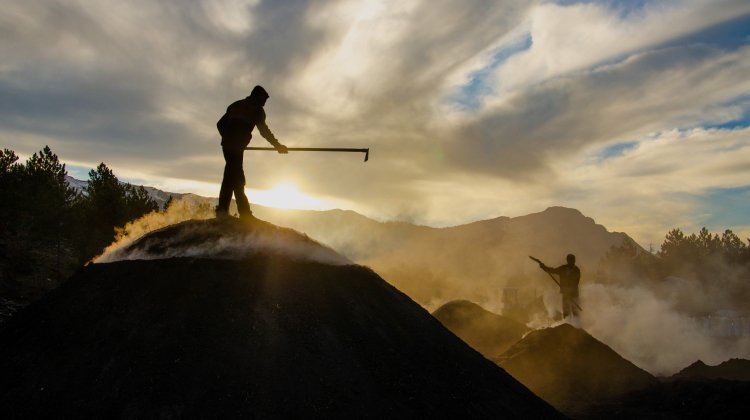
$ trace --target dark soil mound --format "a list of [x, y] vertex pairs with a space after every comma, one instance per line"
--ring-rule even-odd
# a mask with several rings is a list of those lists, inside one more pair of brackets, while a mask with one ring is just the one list
[[[555, 418], [560, 414], [506, 373], [456, 338], [422, 308], [367, 268], [351, 265], [333, 265], [295, 258], [281, 252], [257, 252], [239, 259], [176, 258], [126, 261], [90, 265], [39, 301], [22, 310], [0, 327], [0, 418], [451, 418]], [[174, 239], [169, 228], [158, 232], [163, 241]]]
[[447, 303], [436, 310], [433, 314], [441, 323], [468, 344], [488, 358], [501, 355], [513, 344], [519, 341], [529, 329], [524, 325], [507, 317], [490, 312], [478, 305], [465, 300], [458, 300]]
[[608, 401], [601, 404], [592, 404], [586, 412], [575, 416], [576, 418], [601, 419], [611, 420], [616, 419], [677, 419], [681, 420], [690, 419], [702, 420], [709, 419], [746, 419], [750, 410], [750, 382], [731, 381], [718, 379], [712, 380], [677, 380], [660, 383], [624, 396], [615, 401]]
[[537, 330], [530, 333], [500, 356], [494, 360], [509, 373], [544, 399], [570, 415], [583, 409], [593, 402], [613, 399], [631, 391], [655, 384], [656, 380], [652, 375], [623, 358], [609, 347], [594, 338], [584, 331], [566, 323], [556, 327]]
[[723, 379], [739, 381], [750, 381], [750, 360], [742, 359], [731, 359], [714, 366], [709, 366], [699, 360], [672, 376], [671, 379], [682, 379], [686, 380], [693, 379]]
[[284, 228], [256, 219], [249, 222], [228, 218], [201, 220], [189, 220], [150, 233], [129, 244], [124, 244], [116, 249], [109, 249], [105, 255], [99, 258], [95, 262], [110, 262], [122, 260], [145, 259], [162, 259], [174, 257], [201, 257], [213, 259], [237, 259], [262, 253], [266, 254], [281, 255], [299, 260], [313, 260], [333, 264], [350, 264], [351, 261], [331, 249], [316, 242], [305, 235], [288, 228]]

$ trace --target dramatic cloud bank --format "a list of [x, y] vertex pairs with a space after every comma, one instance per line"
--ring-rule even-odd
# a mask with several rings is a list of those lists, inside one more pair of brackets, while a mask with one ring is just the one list
[[500, 215], [516, 216], [556, 205], [579, 208], [612, 229], [627, 231], [642, 243], [656, 242], [676, 223], [688, 231], [705, 224], [714, 231], [729, 227], [750, 236], [750, 224], [739, 216], [748, 206], [732, 212], [720, 211], [734, 194], [748, 191], [750, 80], [750, 3], [741, 0], [587, 1], [320, 1], [209, 0], [184, 2], [27, 1], [3, 1], [0, 19], [0, 135], [5, 146], [27, 155], [48, 143], [68, 163], [90, 168], [102, 160], [131, 180], [174, 190], [216, 195], [223, 165], [214, 124], [231, 101], [245, 96], [255, 84], [262, 84], [272, 93], [267, 108], [269, 126], [288, 146], [334, 146], [371, 147], [371, 161], [365, 164], [344, 154], [246, 154], [248, 188], [267, 189], [281, 181], [292, 181], [306, 194], [329, 198], [373, 217], [445, 225]]

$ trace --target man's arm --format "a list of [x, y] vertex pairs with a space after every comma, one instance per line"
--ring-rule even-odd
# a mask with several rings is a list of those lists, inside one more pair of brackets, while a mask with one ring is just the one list
[[538, 263], [539, 267], [543, 270], [551, 274], [559, 274], [559, 269], [563, 267], [562, 266], [557, 268], [550, 267], [545, 264], [540, 260], [534, 257], [529, 256], [531, 259]]
[[545, 271], [549, 273], [554, 273], [554, 270], [556, 270], [552, 267], [550, 267], [540, 261], [539, 264], [540, 268]]
[[543, 270], [549, 273], [559, 275], [562, 271], [564, 269], [565, 265], [560, 266], [555, 268], [556, 267], [551, 267], [547, 266], [542, 263], [540, 266]]
[[287, 147], [281, 144], [275, 137], [267, 125], [265, 119], [265, 112], [263, 112], [259, 120], [256, 125], [261, 135], [272, 145], [277, 149], [279, 153], [287, 153]]
[[550, 269], [552, 270], [551, 272], [555, 274], [561, 275], [566, 272], [567, 267], [566, 263], [555, 268]]

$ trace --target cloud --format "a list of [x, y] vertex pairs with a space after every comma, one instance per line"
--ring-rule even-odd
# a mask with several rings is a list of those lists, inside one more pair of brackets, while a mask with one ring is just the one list
[[701, 1], [647, 2], [641, 7], [622, 14], [627, 5], [606, 5], [592, 2], [566, 5], [547, 3], [533, 9], [529, 16], [529, 30], [533, 46], [511, 58], [498, 72], [497, 77], [500, 91], [509, 92], [575, 71], [585, 70], [597, 65], [649, 50], [661, 44], [750, 12], [750, 4], [740, 1], [705, 2]]
[[727, 117], [726, 109], [719, 104], [733, 100], [750, 89], [745, 73], [750, 70], [750, 48], [746, 47], [730, 54], [715, 48], [697, 46], [669, 48], [638, 55], [616, 64], [555, 79], [508, 98], [501, 104], [468, 121], [455, 131], [469, 133], [465, 140], [450, 143], [451, 154], [459, 165], [508, 177], [527, 176], [529, 172], [547, 169], [552, 162], [568, 159], [590, 146], [610, 144], [670, 128], [719, 121]]
[[731, 129], [706, 129], [698, 128], [660, 132], [636, 140], [637, 146], [602, 161], [583, 159], [567, 163], [563, 169], [569, 174], [569, 185], [560, 187], [559, 193], [579, 205], [594, 201], [603, 217], [596, 219], [609, 227], [616, 225], [636, 238], [646, 247], [651, 243], [658, 245], [663, 241], [666, 231], [663, 226], [679, 227], [687, 231], [698, 231], [703, 225], [716, 232], [732, 227], [743, 238], [750, 233], [736, 216], [710, 217], [711, 208], [726, 200], [718, 201], [714, 191], [727, 187], [740, 192], [747, 184], [747, 163], [750, 158], [750, 127]]
[[[599, 220], [608, 220], [598, 209], [598, 191], [585, 189], [612, 172], [587, 160], [601, 150], [622, 142], [642, 142], [666, 132], [725, 123], [748, 114], [748, 42], [741, 33], [714, 36], [705, 31], [750, 13], [750, 5], [742, 1], [644, 2], [630, 9], [612, 2], [584, 3], [507, 0], [460, 3], [452, 1], [220, 1], [103, 3], [91, 1], [31, 1], [6, 3], [0, 22], [0, 134], [7, 146], [28, 155], [48, 143], [63, 160], [93, 167], [102, 160], [117, 171], [151, 184], [218, 185], [223, 166], [214, 125], [228, 104], [246, 95], [255, 84], [262, 84], [272, 93], [267, 109], [269, 127], [287, 145], [371, 147], [371, 161], [365, 164], [344, 155], [246, 154], [248, 188], [262, 188], [293, 178], [303, 192], [353, 203], [354, 209], [379, 218], [403, 217], [423, 223], [452, 224], [503, 214], [512, 216], [554, 205], [578, 205]], [[632, 162], [634, 172], [656, 169], [639, 160]], [[705, 155], [719, 171], [717, 154]], [[653, 184], [667, 174], [658, 171]], [[253, 144], [265, 142], [257, 135]]]

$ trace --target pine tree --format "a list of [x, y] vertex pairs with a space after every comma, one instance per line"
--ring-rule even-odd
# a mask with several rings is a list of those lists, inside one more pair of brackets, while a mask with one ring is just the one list
[[142, 186], [136, 187], [126, 183], [125, 190], [125, 197], [126, 221], [133, 220], [151, 212], [160, 210], [158, 204], [155, 200], [151, 198], [146, 189]]
[[85, 224], [86, 228], [79, 231], [86, 234], [79, 237], [79, 253], [82, 262], [98, 255], [108, 245], [114, 241], [116, 234], [116, 229], [122, 227], [128, 222], [158, 209], [158, 205], [148, 194], [143, 186], [135, 187], [126, 183], [121, 183], [110, 168], [105, 163], [100, 163], [97, 168], [89, 172], [89, 183], [85, 190], [85, 197], [81, 200], [79, 212], [83, 217], [79, 222]]
[[29, 157], [25, 164], [19, 164], [15, 152], [5, 149], [0, 156], [0, 181], [3, 187], [0, 207], [2, 220], [0, 247], [4, 258], [0, 263], [0, 288], [4, 288], [9, 294], [22, 297], [34, 296], [58, 284], [69, 261], [63, 254], [69, 254], [70, 223], [71, 210], [77, 194], [65, 183], [66, 169], [49, 147], [45, 148]]

